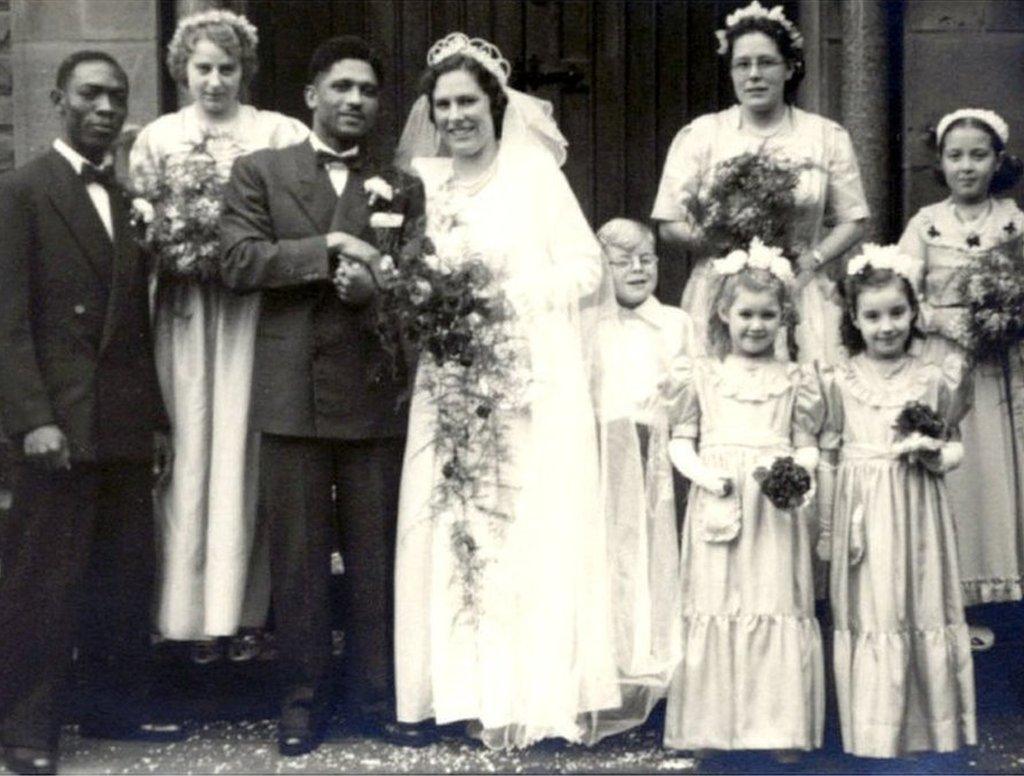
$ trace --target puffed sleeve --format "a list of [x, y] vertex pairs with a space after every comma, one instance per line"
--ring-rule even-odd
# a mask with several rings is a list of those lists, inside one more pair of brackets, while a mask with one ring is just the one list
[[158, 176], [161, 168], [161, 155], [158, 142], [159, 130], [156, 122], [152, 122], [141, 129], [133, 142], [129, 156], [129, 178], [133, 189], [140, 192], [145, 191]]
[[[973, 404], [974, 375], [963, 356], [958, 353], [950, 353], [939, 366], [938, 412], [943, 416], [950, 428], [956, 429]], [[955, 436], [959, 438], [958, 430]]]
[[697, 384], [698, 377], [694, 360], [685, 356], [679, 356], [672, 360], [666, 379], [661, 387], [667, 408], [671, 437], [676, 438], [698, 439], [700, 435], [700, 408]]
[[818, 375], [824, 407], [824, 418], [818, 438], [818, 447], [823, 451], [836, 451], [841, 449], [844, 425], [844, 414], [842, 398], [835, 372], [834, 367], [824, 367], [819, 369]]
[[827, 161], [828, 181], [828, 207], [838, 224], [867, 219], [870, 214], [854, 149], [848, 131], [835, 123], [832, 128], [833, 135], [830, 154]]
[[281, 148], [297, 144], [307, 139], [310, 131], [308, 126], [295, 118], [271, 111], [266, 111], [272, 117], [273, 127], [271, 132], [269, 146], [273, 148]]
[[926, 272], [927, 250], [927, 245], [924, 238], [925, 224], [925, 217], [919, 210], [908, 222], [900, 238], [898, 245], [900, 252], [905, 255], [918, 260], [922, 264], [915, 280], [915, 289], [923, 302], [924, 276]]
[[826, 409], [819, 376], [815, 367], [810, 364], [805, 365], [793, 365], [796, 387], [792, 420], [792, 438], [794, 447], [817, 447], [826, 415]]
[[685, 203], [698, 195], [703, 178], [706, 174], [710, 156], [710, 147], [714, 134], [713, 128], [714, 116], [704, 116], [682, 128], [675, 136], [667, 154], [651, 217], [655, 220], [675, 222], [687, 221], [692, 217]]

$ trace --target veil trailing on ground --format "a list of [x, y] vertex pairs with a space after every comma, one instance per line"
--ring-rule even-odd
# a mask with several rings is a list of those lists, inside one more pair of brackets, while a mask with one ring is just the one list
[[[583, 655], [574, 666], [578, 686], [574, 740], [591, 743], [644, 722], [654, 702], [665, 693], [678, 653], [675, 598], [678, 558], [670, 469], [666, 452], [667, 418], [654, 433], [648, 462], [643, 460], [621, 349], [627, 346], [607, 262], [601, 262], [597, 242], [559, 168], [566, 161], [568, 143], [555, 122], [551, 104], [508, 87], [509, 64], [492, 44], [454, 32], [434, 45], [427, 58], [431, 67], [454, 55], [471, 56], [496, 76], [508, 96], [497, 154], [494, 184], [502, 188], [505, 212], [499, 230], [508, 231], [511, 245], [518, 229], [534, 229], [538, 251], [524, 257], [515, 295], [528, 297], [523, 308], [541, 311], [532, 323], [524, 319], [536, 348], [531, 357], [536, 373], [562, 373], [559, 365], [582, 362], [596, 430], [599, 495], [596, 514], [585, 515], [586, 529], [576, 544], [598, 549], [591, 553], [567, 547], [566, 565], [576, 568], [573, 584], [581, 589], [579, 617], [601, 646], [577, 642], [571, 651]], [[426, 94], [414, 103], [396, 151], [396, 166], [413, 171], [412, 161], [451, 156], [432, 120]], [[546, 728], [528, 715], [502, 727], [476, 729], [476, 734], [491, 747], [521, 746], [551, 735], [570, 736], [565, 727]], [[618, 689], [599, 686], [607, 672], [602, 666], [613, 661]], [[571, 337], [543, 329], [546, 325], [570, 326]], [[429, 195], [438, 187], [423, 178]], [[558, 471], [560, 462], [551, 460], [551, 470]]]

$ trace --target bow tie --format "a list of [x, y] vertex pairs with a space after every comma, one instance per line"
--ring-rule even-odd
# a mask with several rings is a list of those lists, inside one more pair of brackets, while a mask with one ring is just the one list
[[339, 154], [323, 150], [316, 150], [317, 165], [329, 169], [358, 169], [362, 163], [362, 157], [358, 148], [353, 148]]
[[116, 182], [113, 166], [98, 167], [92, 164], [84, 163], [79, 174], [84, 184], [96, 183], [108, 189], [116, 187]]

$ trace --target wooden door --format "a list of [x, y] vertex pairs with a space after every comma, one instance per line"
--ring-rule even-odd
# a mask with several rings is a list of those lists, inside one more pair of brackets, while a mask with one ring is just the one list
[[[308, 58], [318, 41], [347, 32], [371, 39], [383, 52], [386, 71], [380, 140], [392, 148], [417, 91], [429, 45], [447, 33], [458, 30], [493, 41], [514, 65], [513, 84], [552, 103], [570, 146], [565, 172], [594, 228], [612, 217], [622, 215], [644, 220], [649, 216], [667, 149], [678, 128], [698, 115], [727, 106], [733, 100], [727, 72], [717, 55], [714, 31], [730, 11], [746, 3], [739, 0], [248, 0], [247, 11], [261, 31], [261, 74], [256, 78], [255, 102], [306, 119], [308, 115], [302, 96]], [[663, 262], [660, 296], [677, 302], [685, 276], [677, 262]], [[795, 2], [784, 3], [791, 18], [795, 18]]]

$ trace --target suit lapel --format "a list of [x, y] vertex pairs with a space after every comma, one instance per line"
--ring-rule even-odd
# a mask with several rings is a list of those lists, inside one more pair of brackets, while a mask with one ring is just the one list
[[111, 340], [120, 320], [120, 314], [130, 299], [136, 275], [136, 265], [140, 258], [139, 249], [132, 232], [125, 201], [120, 191], [110, 191], [112, 221], [114, 228], [114, 247], [110, 289], [100, 346], [101, 354]]
[[[104, 284], [109, 283], [114, 246], [85, 187], [68, 162], [53, 150], [50, 157], [51, 179], [47, 192], [55, 208], [80, 246], [90, 266]], [[111, 201], [117, 194], [110, 192]]]
[[319, 234], [327, 233], [338, 199], [326, 170], [317, 165], [315, 154], [309, 142], [304, 142], [295, 147], [294, 156], [291, 167], [294, 171], [296, 180], [296, 191], [299, 203]]

